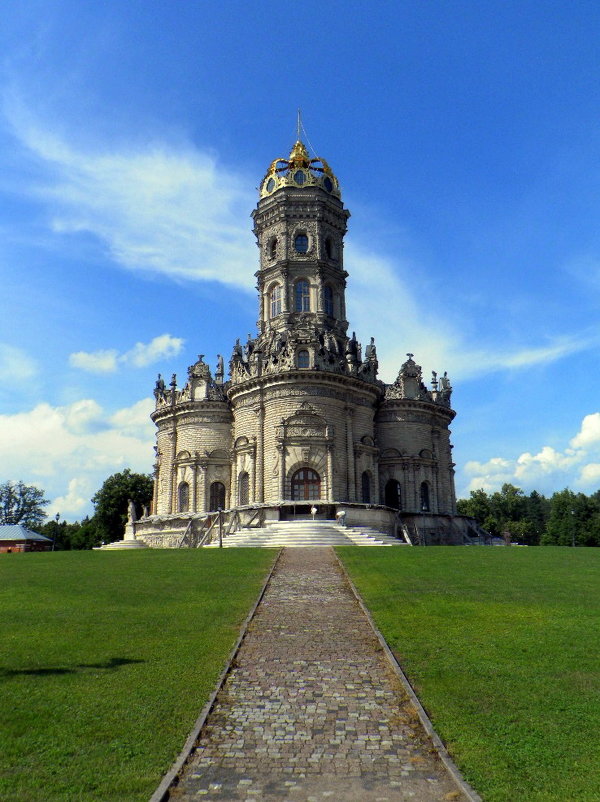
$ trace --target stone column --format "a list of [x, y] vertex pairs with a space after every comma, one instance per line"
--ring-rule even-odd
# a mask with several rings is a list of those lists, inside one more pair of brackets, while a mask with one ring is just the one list
[[237, 506], [239, 501], [238, 484], [239, 468], [238, 461], [239, 457], [237, 453], [234, 453], [231, 471], [230, 494], [230, 507]]
[[378, 504], [380, 503], [379, 466], [377, 455], [373, 455], [372, 459], [373, 471], [373, 503]]
[[285, 501], [286, 481], [286, 453], [285, 442], [283, 442], [278, 446], [278, 450], [280, 455], [280, 499]]
[[346, 281], [344, 280], [342, 284], [342, 291], [339, 296], [340, 310], [340, 320], [346, 321], [346, 306], [345, 297]]
[[264, 405], [262, 401], [256, 410], [258, 417], [258, 432], [257, 455], [257, 478], [256, 501], [260, 503], [264, 501], [264, 422], [265, 414]]
[[347, 472], [347, 491], [348, 501], [356, 501], [356, 488], [355, 473], [354, 456], [353, 433], [353, 410], [350, 406], [346, 405], [345, 409], [346, 421], [346, 450]]
[[170, 452], [167, 495], [168, 499], [168, 504], [167, 513], [169, 514], [173, 513], [173, 491], [175, 467], [177, 440], [177, 431], [174, 423], [172, 431], [167, 434], [170, 441]]
[[198, 468], [197, 463], [194, 463], [192, 467], [192, 478], [193, 476], [192, 485], [192, 491], [191, 508], [193, 512], [197, 512], [197, 490], [198, 472]]
[[411, 459], [409, 466], [409, 491], [411, 502], [411, 511], [420, 511], [420, 496], [417, 490], [417, 485], [416, 468], [414, 463]]
[[283, 285], [282, 288], [282, 309], [283, 313], [288, 313], [289, 309], [289, 297], [290, 291], [288, 279], [289, 275], [289, 271], [288, 268], [282, 268], [281, 273]]
[[334, 501], [333, 482], [333, 443], [328, 443], [326, 447], [327, 449], [327, 500], [330, 502]]
[[208, 502], [207, 495], [208, 491], [206, 479], [207, 479], [207, 465], [200, 463], [199, 468], [198, 495], [200, 509], [197, 512], [206, 512], [208, 507]]

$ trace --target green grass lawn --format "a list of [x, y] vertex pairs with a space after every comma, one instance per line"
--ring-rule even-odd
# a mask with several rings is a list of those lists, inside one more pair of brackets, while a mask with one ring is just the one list
[[133, 802], [148, 799], [179, 751], [212, 689], [275, 555], [269, 550], [232, 549], [228, 550], [115, 552], [76, 552], [1, 555], [0, 564], [0, 799], [12, 802], [52, 802], [62, 800]]
[[378, 625], [412, 683], [437, 730], [467, 778], [487, 802], [598, 802], [600, 798], [600, 549], [534, 548], [436, 548], [368, 549], [342, 548], [338, 551]]

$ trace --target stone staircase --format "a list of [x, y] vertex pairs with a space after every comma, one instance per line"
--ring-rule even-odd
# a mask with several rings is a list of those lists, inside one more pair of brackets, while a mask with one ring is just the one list
[[[408, 545], [402, 541], [371, 528], [354, 526], [344, 527], [334, 522], [310, 521], [293, 521], [291, 522], [275, 522], [267, 524], [262, 528], [254, 528], [242, 529], [223, 538], [223, 547], [231, 548], [240, 547], [276, 548], [287, 547], [352, 546], [397, 546]], [[218, 548], [218, 537], [205, 548]]]

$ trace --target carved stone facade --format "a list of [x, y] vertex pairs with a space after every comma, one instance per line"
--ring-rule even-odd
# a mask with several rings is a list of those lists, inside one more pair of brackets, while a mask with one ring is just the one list
[[456, 509], [449, 425], [455, 414], [450, 407], [451, 385], [445, 373], [439, 381], [435, 372], [429, 389], [423, 382], [421, 370], [410, 353], [393, 385], [379, 381], [376, 347], [373, 338], [363, 351], [354, 333], [349, 337], [345, 298], [347, 274], [344, 268], [343, 245], [349, 214], [343, 205], [337, 180], [325, 161], [311, 158], [299, 140], [287, 159], [274, 160], [260, 186], [260, 199], [252, 217], [260, 255], [257, 282], [259, 313], [256, 336], [235, 343], [229, 363], [229, 379], [225, 381], [223, 359], [219, 355], [214, 378], [202, 355], [188, 370], [187, 382], [179, 390], [175, 375], [167, 388], [160, 375], [155, 387], [157, 437], [153, 513], [146, 526], [174, 517], [180, 519], [211, 511], [261, 505], [280, 512], [289, 501], [300, 514], [315, 503], [322, 514], [331, 518], [342, 504], [364, 524], [368, 519], [364, 510], [378, 510], [373, 520], [388, 522], [387, 529], [414, 515], [435, 527], [437, 517], [454, 518]]

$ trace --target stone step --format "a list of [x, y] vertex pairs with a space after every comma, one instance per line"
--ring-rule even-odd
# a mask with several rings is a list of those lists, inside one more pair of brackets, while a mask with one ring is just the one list
[[[248, 547], [267, 548], [333, 546], [338, 545], [373, 546], [402, 546], [404, 542], [370, 528], [354, 527], [343, 527], [334, 523], [304, 521], [300, 522], [272, 522], [261, 528], [243, 529], [223, 537], [223, 546], [228, 548], [239, 547]], [[218, 538], [206, 547], [210, 548], [218, 547]]]

